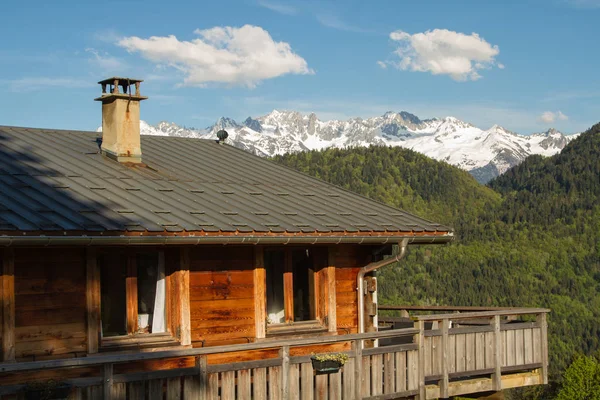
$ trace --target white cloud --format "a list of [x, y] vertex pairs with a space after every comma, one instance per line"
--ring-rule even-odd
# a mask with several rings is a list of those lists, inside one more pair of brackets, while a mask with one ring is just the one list
[[286, 15], [293, 15], [297, 14], [298, 10], [294, 7], [289, 5], [284, 4], [270, 1], [260, 0], [256, 3], [260, 6], [268, 9], [275, 12]]
[[564, 114], [560, 111], [554, 112], [549, 111], [545, 111], [539, 116], [539, 120], [542, 122], [547, 123], [553, 123], [558, 120], [563, 121], [564, 121], [568, 120], [568, 116]]
[[130, 52], [138, 52], [147, 59], [156, 63], [170, 66], [184, 73], [183, 86], [204, 86], [209, 83], [221, 83], [254, 87], [264, 80], [288, 74], [314, 74], [313, 70], [309, 69], [305, 60], [294, 52], [288, 43], [274, 41], [267, 31], [258, 26], [246, 25], [239, 28], [233, 27], [215, 27], [210, 29], [194, 31], [200, 37], [190, 41], [181, 41], [172, 35], [164, 37], [153, 36], [147, 39], [136, 37], [124, 37], [116, 43]]
[[377, 61], [377, 65], [381, 68], [383, 69], [387, 69], [387, 64], [385, 62], [381, 61]]
[[476, 80], [481, 78], [479, 71], [483, 69], [488, 69], [496, 66], [502, 70], [505, 66], [496, 62], [495, 58], [499, 53], [499, 47], [487, 42], [476, 33], [469, 35], [444, 29], [436, 29], [420, 33], [410, 34], [400, 30], [390, 33], [389, 38], [399, 45], [393, 53], [399, 57], [399, 61], [386, 61], [386, 63], [402, 70], [422, 72], [429, 72], [435, 75], [445, 74], [450, 76], [457, 81]]
[[111, 56], [105, 52], [101, 52], [93, 48], [87, 48], [84, 50], [94, 56], [88, 61], [92, 64], [98, 66], [103, 70], [110, 73], [114, 73], [118, 75], [119, 72], [126, 68], [126, 64], [121, 61], [115, 57]]

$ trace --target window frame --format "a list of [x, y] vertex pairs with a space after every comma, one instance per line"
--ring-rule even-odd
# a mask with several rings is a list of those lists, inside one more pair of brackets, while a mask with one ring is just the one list
[[[264, 286], [264, 298], [262, 299], [264, 311], [264, 331], [257, 330], [257, 338], [261, 338], [282, 335], [309, 333], [337, 333], [336, 320], [335, 270], [332, 250], [328, 247], [314, 246], [292, 246], [280, 247], [272, 246], [257, 249], [257, 270], [263, 269], [263, 273], [258, 273], [257, 277], [264, 276], [261, 280]], [[313, 269], [312, 288], [308, 288], [311, 295], [309, 302], [315, 319], [299, 321], [294, 321], [293, 263], [292, 258], [293, 250], [307, 249], [313, 252]], [[268, 251], [284, 251], [284, 259], [283, 289], [284, 323], [268, 323], [268, 292], [267, 271], [268, 267], [265, 263], [265, 256]], [[257, 312], [257, 318], [261, 318], [261, 314]]]
[[[163, 249], [137, 249], [102, 249], [96, 252], [96, 274], [98, 281], [97, 287], [98, 309], [98, 325], [97, 330], [99, 350], [120, 349], [147, 347], [155, 347], [159, 344], [171, 344], [177, 339], [173, 337], [171, 330], [172, 312], [171, 314], [170, 300], [172, 293], [169, 275], [166, 268], [165, 253]], [[156, 254], [165, 274], [165, 331], [154, 333], [138, 333], [138, 291], [137, 258], [139, 254], [148, 254], [151, 253]], [[126, 259], [126, 265], [122, 266], [125, 270], [126, 275], [125, 290], [125, 309], [126, 335], [104, 336], [102, 326], [102, 302], [101, 287], [102, 273], [99, 261], [101, 256], [115, 251], [123, 252]]]

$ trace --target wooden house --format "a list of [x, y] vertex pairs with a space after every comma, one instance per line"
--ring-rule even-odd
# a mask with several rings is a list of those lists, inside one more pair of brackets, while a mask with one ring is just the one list
[[[408, 246], [446, 244], [454, 239], [451, 229], [368, 199], [252, 155], [220, 141], [139, 135], [140, 80], [112, 77], [102, 82], [102, 133], [9, 127], [0, 127], [0, 322], [1, 352], [0, 397], [34, 398], [52, 394], [49, 398], [212, 399], [387, 399], [405, 397], [432, 398], [543, 383], [547, 381], [546, 311], [539, 309], [486, 309], [469, 312], [418, 315], [407, 306], [401, 318], [389, 321], [386, 330], [378, 330], [376, 270], [401, 260]], [[349, 359], [339, 372], [327, 374], [313, 371], [311, 354], [344, 353]]]

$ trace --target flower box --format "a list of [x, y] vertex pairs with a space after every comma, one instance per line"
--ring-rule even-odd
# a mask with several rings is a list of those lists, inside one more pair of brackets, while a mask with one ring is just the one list
[[313, 355], [311, 358], [313, 369], [319, 374], [325, 374], [334, 373], [338, 372], [340, 368], [344, 365], [348, 358], [347, 354], [343, 353], [329, 353], [331, 354], [317, 355]]

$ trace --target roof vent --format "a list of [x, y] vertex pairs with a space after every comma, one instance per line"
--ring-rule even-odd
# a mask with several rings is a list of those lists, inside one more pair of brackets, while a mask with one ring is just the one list
[[[113, 77], [98, 82], [102, 88], [102, 95], [94, 100], [102, 102], [102, 139], [101, 150], [103, 154], [120, 162], [138, 164], [142, 162], [142, 156], [140, 138], [140, 101], [148, 98], [140, 95], [140, 84], [142, 80], [127, 78]], [[132, 86], [135, 86], [135, 93], [132, 93]]]
[[217, 133], [217, 139], [218, 137], [217, 143], [225, 142], [228, 136], [228, 132], [224, 130], [219, 130]]

